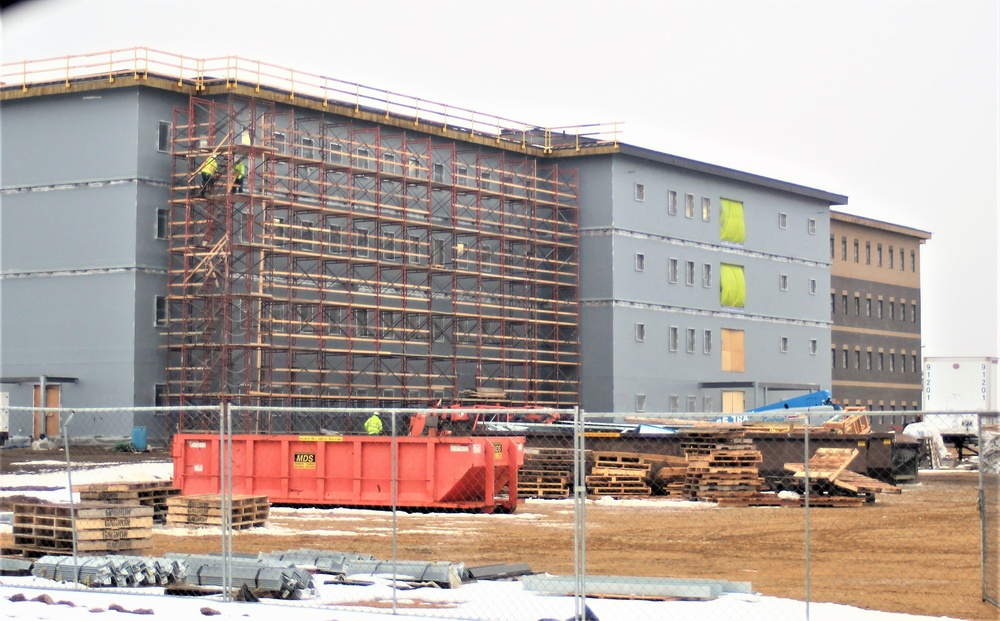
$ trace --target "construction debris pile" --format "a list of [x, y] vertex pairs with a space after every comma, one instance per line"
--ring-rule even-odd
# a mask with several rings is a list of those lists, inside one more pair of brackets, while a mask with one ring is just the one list
[[[615, 498], [661, 496], [685, 500], [715, 502], [723, 506], [804, 506], [806, 490], [812, 506], [856, 506], [873, 501], [873, 493], [900, 493], [900, 488], [847, 469], [858, 455], [858, 450], [819, 447], [809, 462], [809, 478], [804, 477], [804, 464], [786, 463], [780, 473], [762, 474], [763, 457], [758, 445], [760, 434], [775, 431], [752, 426], [723, 425], [710, 427], [685, 429], [677, 433], [683, 456], [614, 451], [585, 451], [585, 483], [587, 496], [610, 496]], [[530, 448], [525, 449], [525, 462], [519, 476], [518, 493], [521, 498], [570, 498], [573, 492], [574, 455], [571, 448]], [[866, 416], [850, 415], [831, 421], [825, 433], [834, 435], [863, 433], [869, 429]]]

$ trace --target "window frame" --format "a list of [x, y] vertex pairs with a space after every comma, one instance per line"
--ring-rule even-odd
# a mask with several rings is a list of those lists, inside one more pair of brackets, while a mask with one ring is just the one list
[[645, 342], [646, 334], [646, 327], [645, 323], [641, 322], [637, 322], [635, 325], [635, 341], [640, 343]]
[[643, 183], [635, 182], [634, 185], [634, 200], [637, 202], [645, 202], [645, 187]]
[[787, 212], [779, 212], [778, 217], [778, 228], [783, 230], [787, 228]]
[[158, 120], [157, 137], [157, 152], [160, 153], [171, 154], [171, 135], [173, 126], [172, 122], [168, 121]]

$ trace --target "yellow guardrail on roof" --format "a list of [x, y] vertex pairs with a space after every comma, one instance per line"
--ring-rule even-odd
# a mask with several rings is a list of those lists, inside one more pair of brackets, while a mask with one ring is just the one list
[[234, 88], [238, 86], [251, 87], [258, 92], [264, 89], [284, 94], [290, 101], [302, 97], [328, 104], [353, 107], [355, 111], [378, 112], [387, 119], [410, 119], [414, 125], [429, 124], [449, 130], [465, 131], [474, 136], [488, 136], [503, 142], [542, 148], [550, 152], [557, 150], [579, 150], [590, 147], [617, 147], [622, 122], [570, 125], [550, 128], [372, 87], [236, 56], [209, 58], [194, 58], [142, 47], [135, 47], [95, 53], [4, 63], [0, 76], [0, 93], [17, 89], [26, 95], [36, 88], [58, 85], [70, 90], [76, 82], [102, 80], [112, 83], [122, 79], [143, 80], [154, 77], [176, 80], [178, 88], [187, 89], [196, 94], [212, 87]]

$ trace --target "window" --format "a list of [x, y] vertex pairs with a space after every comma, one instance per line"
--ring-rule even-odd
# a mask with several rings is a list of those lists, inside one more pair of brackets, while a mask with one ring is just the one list
[[882, 320], [883, 316], [884, 303], [882, 299], [879, 299], [877, 305], [877, 318]]
[[816, 219], [810, 218], [807, 222], [807, 231], [809, 235], [815, 235], [816, 231]]
[[313, 139], [308, 137], [303, 137], [301, 140], [301, 157], [310, 159], [314, 158], [314, 148], [315, 143]]
[[688, 353], [694, 353], [696, 350], [696, 330], [693, 328], [688, 328], [686, 331], [686, 349]]
[[732, 265], [723, 263], [720, 267], [720, 302], [722, 306], [734, 308], [743, 308], [745, 304], [746, 289], [743, 266]]
[[876, 249], [877, 267], [883, 267], [883, 248], [881, 243], [878, 243]]
[[299, 326], [301, 332], [314, 332], [315, 328], [313, 324], [315, 320], [315, 314], [316, 308], [314, 305], [306, 304], [297, 304], [293, 306]]
[[779, 351], [782, 353], [788, 353], [788, 337], [781, 336], [779, 340]]
[[422, 178], [422, 172], [420, 166], [420, 158], [416, 155], [411, 155], [407, 160], [407, 164], [406, 173], [409, 178]]
[[304, 251], [311, 252], [313, 249], [312, 241], [314, 240], [313, 224], [312, 222], [303, 220], [301, 223], [301, 231], [300, 235], [301, 241], [299, 244], [299, 249]]
[[457, 185], [465, 187], [472, 187], [468, 172], [468, 167], [460, 165], [456, 169]]
[[781, 211], [778, 215], [778, 223], [779, 229], [787, 229], [787, 214]]
[[156, 210], [155, 239], [166, 240], [169, 235], [169, 221], [168, 210], [164, 208], [160, 208]]
[[695, 276], [695, 263], [692, 261], [686, 261], [686, 285], [690, 286], [694, 286]]
[[912, 354], [911, 357], [910, 372], [912, 373], [916, 373], [917, 367], [917, 358], [916, 354]]
[[694, 217], [694, 194], [685, 194], [685, 217], [690, 219]]
[[702, 281], [703, 287], [710, 288], [712, 285], [712, 265], [705, 263], [703, 267]]
[[703, 396], [703, 412], [712, 412], [714, 407], [713, 400], [711, 396]]
[[409, 263], [418, 265], [423, 263], [423, 254], [421, 250], [421, 240], [420, 236], [414, 235], [410, 235], [408, 241], [409, 246], [408, 249], [408, 255]]
[[372, 311], [369, 309], [355, 309], [353, 315], [354, 315], [356, 335], [360, 337], [374, 337], [374, 332], [372, 324]]
[[372, 162], [370, 152], [367, 147], [358, 147], [355, 152], [356, 157], [355, 160], [355, 166], [362, 169], [372, 169]]
[[855, 316], [860, 316], [860, 296], [856, 294], [854, 297]]
[[387, 152], [383, 152], [382, 157], [381, 170], [386, 173], [393, 174], [398, 174], [402, 171], [397, 163], [397, 157], [395, 153]]
[[844, 369], [848, 368], [848, 351], [847, 349], [843, 349], [841, 359], [842, 361], [841, 365]]
[[676, 283], [678, 279], [678, 260], [673, 258], [668, 260], [668, 282], [672, 283]]
[[168, 308], [166, 296], [155, 296], [154, 327], [166, 327], [168, 320]]
[[745, 240], [745, 231], [743, 203], [736, 201], [721, 198], [720, 203], [721, 208], [720, 215], [720, 240], [739, 244], [743, 244]]
[[872, 300], [870, 296], [866, 298], [865, 316], [870, 318], [872, 315]]
[[366, 258], [370, 256], [370, 232], [368, 228], [357, 227], [355, 233], [356, 242], [355, 245], [355, 256], [362, 258]]
[[275, 151], [279, 154], [284, 154], [287, 152], [287, 148], [286, 137], [284, 133], [280, 132], [274, 132], [274, 145]]
[[818, 343], [817, 339], [810, 339], [809, 344], [809, 353], [812, 355], [816, 355], [818, 350]]
[[692, 395], [687, 395], [687, 412], [695, 412], [697, 407], [697, 397]]
[[702, 220], [708, 223], [711, 219], [711, 199], [707, 197], [702, 197]]
[[327, 246], [329, 254], [344, 254], [344, 243], [342, 226], [338, 223], [330, 223], [328, 225]]
[[866, 240], [865, 245], [865, 264], [870, 266], [871, 262], [871, 242]]
[[785, 292], [788, 288], [788, 276], [785, 274], [779, 274], [779, 289]]
[[671, 326], [669, 329], [669, 349], [671, 352], [675, 352], [678, 350], [679, 336], [679, 328], [675, 326]]
[[635, 270], [640, 272], [644, 271], [644, 262], [645, 258], [643, 253], [635, 253]]
[[873, 352], [870, 350], [866, 350], [866, 363], [865, 369], [870, 371], [872, 368], [872, 364]]
[[743, 330], [727, 329], [723, 328], [721, 331], [721, 370], [725, 372], [745, 372], [745, 335]]
[[644, 412], [646, 407], [646, 394], [636, 394], [635, 401], [635, 412]]
[[910, 253], [910, 260], [911, 272], [915, 272], [916, 264], [916, 260], [915, 251], [911, 250]]
[[905, 271], [905, 252], [903, 248], [899, 248], [900, 255], [899, 259], [900, 263], [900, 269], [901, 271]]
[[157, 149], [159, 152], [168, 153], [170, 152], [170, 145], [171, 123], [166, 121], [160, 121], [158, 124]]
[[344, 163], [343, 149], [341, 145], [335, 142], [331, 142], [327, 144], [326, 152], [327, 150], [327, 160], [331, 163], [336, 164], [340, 164]]
[[884, 367], [884, 352], [879, 351], [878, 355], [878, 359], [877, 368], [878, 371], [882, 371]]
[[668, 408], [670, 412], [679, 412], [679, 395], [669, 395], [669, 403]]
[[154, 384], [154, 407], [163, 407], [168, 405], [168, 393], [166, 384]]
[[831, 293], [831, 314], [837, 313], [836, 312], [836, 293]]
[[855, 350], [855, 359], [854, 368], [856, 369], [860, 369], [861, 363], [861, 351], [859, 350]]
[[435, 238], [431, 240], [431, 255], [430, 259], [432, 265], [441, 266], [445, 265], [445, 253], [444, 240]]
[[810, 278], [809, 281], [809, 294], [813, 295], [817, 294], [818, 289], [817, 280]]
[[398, 234], [394, 232], [387, 232], [383, 238], [383, 256], [386, 261], [398, 261], [399, 257], [399, 241]]
[[835, 236], [831, 235], [830, 238], [830, 258], [832, 261], [835, 257]]
[[858, 239], [853, 239], [853, 260], [856, 264], [860, 262], [860, 243]]
[[677, 215], [677, 192], [673, 190], [668, 190], [668, 214], [674, 216], [672, 215]]
[[635, 323], [635, 340], [638, 342], [645, 342], [645, 328], [646, 328], [644, 323]]
[[890, 353], [889, 358], [889, 365], [888, 369], [890, 373], [895, 371], [895, 355], [894, 353]]
[[345, 307], [336, 307], [330, 308], [328, 307], [323, 309], [323, 319], [327, 326], [327, 334], [333, 336], [342, 336], [346, 334], [345, 330], [347, 313]]
[[275, 217], [274, 236], [274, 245], [278, 248], [283, 248], [288, 245], [287, 228], [284, 224], [285, 220], [281, 217]]
[[445, 175], [444, 174], [444, 165], [441, 163], [434, 163], [432, 167], [432, 179], [434, 182], [443, 183]]
[[888, 269], [894, 269], [894, 256], [895, 258], [894, 250], [892, 244], [888, 248]]
[[837, 351], [835, 348], [831, 348], [832, 360], [832, 368], [836, 368], [837, 364]]
[[712, 331], [709, 329], [705, 329], [703, 332], [703, 354], [710, 354], [712, 350]]
[[841, 252], [842, 260], [847, 262], [848, 256], [848, 251], [847, 240], [846, 236], [842, 236], [841, 241]]
[[890, 321], [894, 319], [894, 311], [895, 305], [894, 301], [890, 300], [888, 304], [888, 318]]
[[910, 310], [910, 321], [914, 323], [916, 323], [917, 319], [916, 307], [916, 303], [914, 302], [915, 303], [911, 303]]
[[846, 293], [842, 295], [842, 302], [843, 314], [847, 315], [848, 313], [848, 297]]
[[640, 183], [634, 183], [634, 199], [639, 202], [641, 202], [645, 200], [644, 184]]

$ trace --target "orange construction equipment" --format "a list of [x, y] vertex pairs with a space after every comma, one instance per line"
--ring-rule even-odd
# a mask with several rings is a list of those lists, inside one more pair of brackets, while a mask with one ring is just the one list
[[[517, 504], [517, 473], [524, 461], [524, 437], [420, 437], [301, 435], [247, 435], [232, 435], [232, 493], [240, 495], [267, 495], [272, 503], [283, 504], [417, 508], [478, 511], [486, 513], [515, 511]], [[173, 441], [174, 483], [184, 495], [217, 494], [221, 488], [219, 435], [206, 433], [176, 434]], [[393, 499], [393, 477], [396, 481], [396, 495]], [[392, 469], [394, 447], [396, 470]]]

